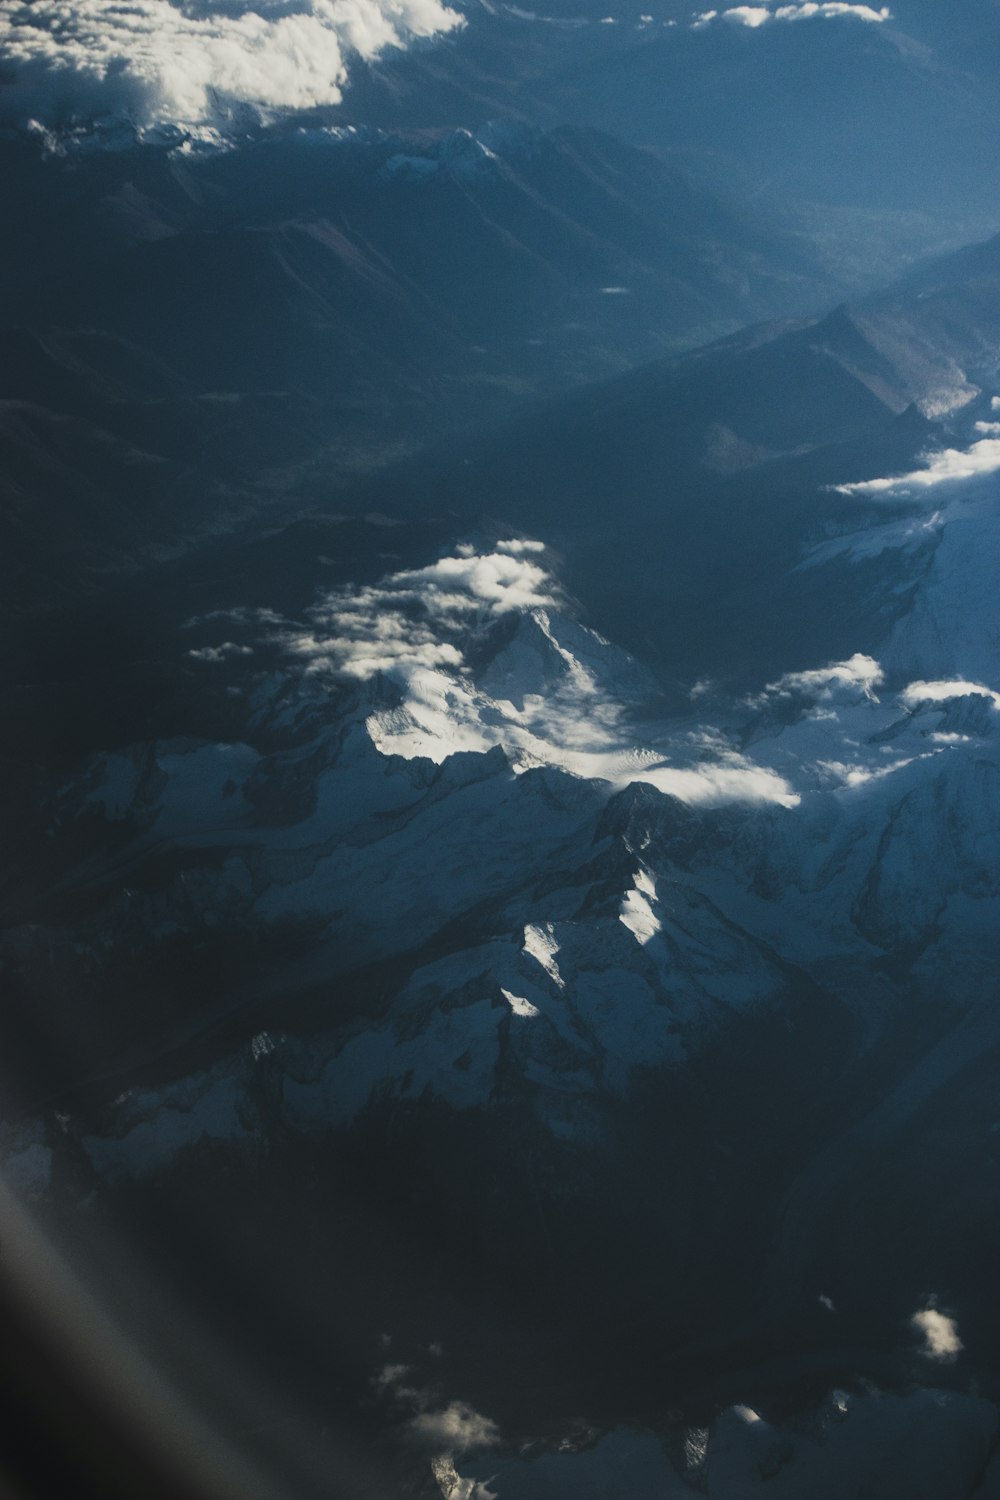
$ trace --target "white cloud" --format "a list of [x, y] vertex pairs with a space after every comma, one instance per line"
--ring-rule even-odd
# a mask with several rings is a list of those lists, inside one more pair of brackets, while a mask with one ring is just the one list
[[752, 701], [757, 707], [774, 698], [788, 698], [799, 695], [825, 701], [845, 692], [853, 694], [859, 692], [868, 697], [874, 697], [874, 691], [884, 680], [883, 669], [873, 657], [857, 653], [847, 660], [820, 668], [789, 673], [768, 684], [760, 695]]
[[[505, 553], [516, 556], [532, 553], [539, 554], [545, 551], [545, 544], [539, 541], [531, 539], [510, 539], [497, 542], [495, 550], [500, 553]], [[459, 550], [463, 556], [474, 555], [474, 549], [468, 551], [461, 548]]]
[[923, 1337], [924, 1343], [920, 1352], [924, 1357], [938, 1362], [949, 1363], [954, 1361], [964, 1346], [959, 1336], [957, 1323], [954, 1319], [943, 1314], [934, 1307], [930, 1306], [912, 1315], [911, 1324]]
[[723, 762], [703, 762], [692, 768], [665, 766], [646, 770], [627, 779], [648, 783], [664, 793], [694, 805], [713, 805], [737, 801], [771, 803], [787, 807], [796, 807], [801, 799], [784, 777], [743, 757], [733, 755]]
[[774, 13], [776, 20], [786, 20], [795, 21], [819, 16], [827, 19], [845, 16], [850, 16], [869, 23], [881, 23], [891, 19], [891, 11], [886, 5], [877, 10], [865, 4], [841, 3], [841, 0], [827, 0], [827, 3], [807, 3], [791, 4], [778, 7]]
[[916, 681], [908, 685], [899, 696], [906, 707], [914, 709], [929, 703], [944, 703], [954, 699], [974, 695], [980, 695], [991, 700], [994, 710], [1000, 711], [1000, 694], [984, 685], [962, 680], [940, 680], [936, 681]]
[[416, 37], [427, 37], [461, 24], [459, 16], [438, 0], [221, 0], [79, 0], [14, 0], [0, 8], [0, 64], [8, 78], [3, 91], [4, 111], [25, 123], [31, 116], [49, 125], [125, 111], [141, 127], [170, 124], [193, 126], [210, 122], [238, 102], [266, 111], [304, 109], [340, 101], [352, 54], [367, 59]]
[[717, 21], [755, 29], [772, 22], [794, 22], [816, 18], [829, 19], [849, 17], [868, 23], [882, 23], [892, 19], [889, 7], [885, 6], [877, 9], [865, 4], [843, 3], [843, 0], [828, 0], [824, 3], [816, 3], [812, 0], [804, 0], [804, 3], [785, 4], [775, 7], [765, 4], [743, 5], [728, 8], [722, 11], [710, 10], [697, 14], [692, 24], [693, 29], [702, 29]]
[[522, 559], [532, 544], [524, 542], [517, 545], [517, 554], [509, 543], [490, 554], [442, 558], [427, 567], [394, 574], [393, 588], [396, 593], [410, 593], [435, 614], [468, 614], [484, 608], [498, 615], [511, 610], [546, 606], [554, 602], [554, 583], [546, 568]]
[[856, 788], [887, 777], [912, 764], [916, 758], [925, 759], [935, 752], [928, 752], [926, 756], [901, 758], [884, 764], [872, 765], [851, 764], [839, 761], [817, 761], [817, 770], [828, 775], [838, 784], [848, 788]]
[[773, 19], [772, 13], [765, 6], [738, 6], [724, 12], [723, 19], [731, 23], [740, 24], [752, 28], [758, 27]]
[[909, 498], [948, 483], [953, 483], [1000, 471], [1000, 438], [985, 437], [974, 443], [966, 450], [950, 448], [928, 455], [923, 468], [905, 474], [839, 485], [834, 487], [841, 494], [897, 499]]
[[253, 647], [238, 644], [231, 641], [226, 641], [217, 646], [207, 647], [189, 650], [187, 654], [192, 659], [209, 663], [220, 663], [231, 657], [238, 656], [248, 656], [253, 654]]
[[464, 659], [456, 641], [475, 625], [512, 611], [539, 608], [556, 602], [556, 582], [537, 558], [544, 545], [527, 539], [498, 544], [495, 551], [481, 555], [466, 546], [424, 568], [401, 571], [370, 587], [333, 589], [308, 614], [308, 628], [282, 633], [281, 642], [295, 655], [307, 659], [312, 673], [365, 681], [385, 672], [406, 684], [414, 695], [441, 696], [434, 674], [441, 669], [460, 669]]
[[421, 1441], [452, 1454], [461, 1454], [472, 1450], [495, 1447], [500, 1439], [499, 1429], [494, 1421], [476, 1412], [468, 1403], [455, 1400], [442, 1410], [420, 1412], [410, 1424], [411, 1432]]

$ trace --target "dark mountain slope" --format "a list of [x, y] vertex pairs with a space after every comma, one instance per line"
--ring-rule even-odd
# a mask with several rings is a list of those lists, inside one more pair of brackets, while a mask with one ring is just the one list
[[[752, 661], [761, 672], [788, 656], [788, 633], [803, 630], [799, 591], [816, 585], [793, 569], [805, 546], [847, 529], [864, 513], [878, 514], [871, 499], [847, 498], [832, 486], [916, 467], [923, 449], [946, 441], [949, 412], [967, 409], [1000, 366], [1000, 240], [943, 260], [886, 292], [809, 324], [763, 327], [637, 372], [551, 406], [495, 437], [462, 446], [460, 457], [412, 466], [368, 498], [387, 503], [390, 491], [420, 511], [432, 505], [506, 517], [564, 550], [582, 597], [602, 599], [603, 623], [614, 636], [656, 653], [667, 672], [693, 677], [739, 672]], [[826, 637], [802, 636], [801, 656], [834, 658], [849, 647], [859, 600], [849, 596], [827, 611], [806, 611], [805, 619], [822, 620]], [[863, 608], [891, 609], [891, 595], [872, 600]]]
[[[17, 485], [8, 524], [51, 550], [57, 572], [144, 556], [266, 506], [280, 510], [292, 485], [328, 498], [332, 487], [440, 434], [496, 422], [533, 398], [588, 381], [756, 316], [800, 310], [839, 290], [803, 236], [769, 224], [664, 159], [588, 130], [496, 127], [407, 137], [372, 132], [277, 130], [234, 151], [187, 158], [156, 148], [43, 158], [35, 145], [11, 139], [0, 143], [10, 232], [2, 247], [0, 399], [37, 407], [58, 436], [60, 483], [53, 489], [44, 462], [32, 469], [6, 436]], [[89, 449], [107, 440], [146, 452], [172, 498], [167, 506], [134, 474], [98, 485]], [[62, 524], [75, 469], [81, 498], [95, 524]], [[116, 513], [123, 487], [139, 491], [125, 527], [98, 519]]]

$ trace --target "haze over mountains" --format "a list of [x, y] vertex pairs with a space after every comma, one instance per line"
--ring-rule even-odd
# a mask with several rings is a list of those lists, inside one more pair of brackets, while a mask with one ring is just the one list
[[[499, 420], [518, 400], [595, 379], [756, 320], [816, 310], [881, 283], [913, 258], [970, 240], [992, 227], [989, 174], [995, 161], [995, 6], [969, 0], [945, 27], [925, 5], [883, 20], [823, 16], [703, 22], [677, 7], [646, 17], [565, 16], [548, 23], [515, 11], [473, 9], [443, 38], [368, 60], [358, 47], [342, 103], [288, 118], [247, 102], [230, 108], [218, 87], [194, 124], [186, 122], [166, 60], [149, 62], [146, 104], [114, 94], [140, 40], [97, 6], [87, 31], [64, 33], [43, 67], [44, 15], [20, 8], [2, 39], [12, 69], [0, 106], [22, 129], [2, 145], [9, 232], [3, 257], [5, 439], [11, 454], [11, 543], [50, 555], [30, 573], [35, 591], [50, 595], [59, 571], [52, 552], [81, 546], [81, 562], [116, 561], [247, 513], [318, 467], [318, 489], [445, 430]], [[58, 503], [76, 469], [84, 489], [85, 536]], [[140, 518], [127, 502], [133, 465], [144, 464], [150, 501]], [[84, 68], [88, 46], [121, 53], [121, 74]], [[159, 122], [144, 151], [134, 148], [147, 116]], [[303, 5], [302, 18], [324, 28], [325, 12]]]
[[[871, 268], [843, 267], [803, 214], [782, 212], [699, 182], [688, 167], [588, 130], [493, 126], [404, 138], [370, 130], [279, 131], [237, 151], [187, 159], [159, 148], [39, 160], [36, 145], [6, 142], [11, 235], [4, 268], [6, 348], [3, 376], [7, 558], [23, 579], [7, 583], [8, 607], [28, 588], [44, 600], [92, 565], [117, 565], [284, 501], [290, 488], [312, 495], [449, 431], [495, 423], [531, 398], [596, 379], [752, 320], [803, 311], [872, 282]], [[906, 222], [878, 239], [883, 265], [941, 240], [943, 229]], [[142, 510], [131, 500], [137, 472], [144, 475]]]
[[700, 11], [677, 3], [616, 9], [559, 0], [536, 14], [528, 7], [494, 5], [467, 9], [468, 30], [427, 51], [385, 56], [360, 68], [344, 107], [347, 117], [427, 125], [445, 116], [467, 125], [488, 113], [591, 123], [636, 142], [674, 149], [684, 146], [737, 164], [778, 191], [827, 203], [965, 213], [996, 191], [996, 7], [992, 0], [967, 0], [946, 10], [932, 0], [917, 0], [891, 7], [839, 7], [870, 15], [795, 15], [810, 7], [770, 7], [774, 19], [761, 25], [768, 4]]
[[[991, 1500], [1000, 1492], [995, 986], [1000, 947], [1000, 627], [995, 580], [1000, 511], [1000, 217], [995, 210], [997, 5], [788, 6], [604, 16], [568, 1], [542, 16], [507, 6], [367, 13], [363, 45], [321, 4], [175, 13], [177, 56], [210, 33], [218, 88], [168, 68], [137, 20], [95, 4], [61, 32], [23, 7], [0, 35], [8, 237], [0, 250], [3, 779], [3, 1171], [78, 1273], [152, 1362], [259, 1471], [263, 1493], [494, 1500], [576, 1497]], [[326, 74], [262, 66], [306, 22]]]

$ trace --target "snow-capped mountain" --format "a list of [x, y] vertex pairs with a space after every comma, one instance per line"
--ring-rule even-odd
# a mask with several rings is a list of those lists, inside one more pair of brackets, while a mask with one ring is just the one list
[[[318, 125], [289, 143], [263, 135], [246, 154], [68, 154], [48, 162], [66, 193], [96, 172], [109, 192], [81, 212], [88, 269], [56, 296], [40, 260], [36, 320], [12, 339], [6, 492], [14, 558], [33, 560], [5, 608], [27, 627], [5, 655], [5, 820], [17, 870], [4, 882], [2, 1168], [106, 1301], [120, 1305], [133, 1249], [149, 1281], [122, 1316], [186, 1380], [161, 1283], [181, 1286], [222, 1346], [246, 1349], [247, 1376], [297, 1409], [311, 1447], [334, 1411], [388, 1466], [369, 1492], [513, 1498], [633, 1468], [669, 1494], [801, 1493], [829, 1471], [854, 1500], [919, 1428], [919, 1484], [987, 1500], [998, 1390], [985, 1183], [997, 1169], [995, 977], [1000, 926], [1000, 625], [993, 574], [1000, 511], [1000, 336], [996, 240], [917, 270], [885, 292], [810, 320], [758, 326], [539, 407], [523, 420], [366, 473], [365, 450], [329, 465], [327, 419], [340, 399], [328, 332], [348, 304], [369, 396], [406, 346], [416, 412], [445, 357], [506, 319], [590, 266], [602, 307], [628, 300], [616, 266], [651, 265], [696, 222], [734, 234], [733, 221], [646, 155], [585, 132], [506, 126], [418, 134]], [[441, 250], [440, 218], [467, 228], [514, 300], [490, 310]], [[231, 1279], [234, 1246], [280, 1289], [257, 1323]], [[157, 288], [200, 285], [191, 308], [143, 296], [148, 270]], [[390, 239], [419, 221], [405, 277]], [[233, 321], [251, 286], [260, 292], [257, 329]], [[262, 1423], [249, 1445], [284, 1444]], [[232, 278], [205, 292], [209, 262]], [[40, 557], [49, 594], [32, 598]]]
[[[369, 522], [367, 583], [337, 578], [292, 607], [235, 606], [177, 621], [174, 644], [191, 682], [227, 699], [230, 735], [126, 743], [59, 782], [46, 839], [62, 873], [59, 915], [20, 924], [5, 939], [7, 974], [23, 986], [46, 972], [72, 1057], [62, 1098], [7, 1130], [7, 1172], [44, 1201], [61, 1182], [113, 1195], [136, 1182], [197, 1182], [217, 1159], [238, 1176], [322, 1140], [385, 1164], [386, 1143], [405, 1120], [418, 1175], [434, 1160], [449, 1186], [429, 1194], [469, 1222], [488, 1266], [528, 1257], [558, 1325], [625, 1235], [645, 1241], [597, 1322], [631, 1316], [659, 1277], [685, 1276], [686, 1310], [659, 1309], [650, 1336], [678, 1339], [697, 1363], [722, 1325], [748, 1341], [831, 1292], [830, 1335], [880, 1351], [850, 1356], [863, 1367], [905, 1358], [897, 1329], [930, 1290], [961, 1281], [987, 1336], [972, 1255], [899, 1230], [916, 1210], [922, 1184], [881, 1179], [884, 1210], [866, 1213], [869, 1254], [898, 1266], [898, 1288], [881, 1302], [833, 1230], [861, 1181], [934, 1135], [954, 1089], [964, 1089], [960, 1156], [928, 1144], [927, 1172], [948, 1174], [959, 1226], [963, 1178], [981, 1172], [993, 1122], [991, 1096], [967, 1081], [1000, 1044], [992, 999], [1000, 900], [1000, 677], [991, 645], [1000, 635], [991, 575], [1000, 494], [987, 419], [958, 447], [929, 452], [913, 471], [851, 482], [880, 495], [881, 513], [800, 554], [805, 574], [880, 564], [882, 579], [907, 579], [901, 608], [849, 658], [785, 672], [738, 696], [702, 681], [682, 713], [648, 669], [576, 619], [551, 552], [531, 537], [454, 544], [378, 572], [392, 529]], [[468, 1131], [489, 1144], [498, 1181], [453, 1181]], [[540, 1229], [524, 1205], [523, 1151], [561, 1207]], [[155, 998], [182, 955], [189, 998]], [[722, 1212], [745, 1214], [739, 1244], [727, 1245]], [[611, 1203], [615, 1233], [593, 1221]], [[875, 1461], [862, 1441], [852, 1463]]]
[[[605, 7], [586, 0], [552, 0], [544, 6], [488, 2], [468, 5], [466, 27], [427, 53], [418, 50], [359, 67], [340, 110], [341, 118], [425, 127], [444, 117], [473, 128], [487, 99], [492, 114], [539, 121], [556, 114], [646, 144], [692, 147], [711, 162], [738, 163], [755, 183], [779, 183], [782, 190], [827, 205], [850, 205], [880, 216], [889, 205], [962, 212], [991, 188], [997, 129], [991, 94], [1000, 34], [993, 0], [967, 0], [944, 15], [932, 0], [905, 0], [894, 6], [692, 6], [667, 0], [649, 8]], [[865, 98], [864, 119], [842, 109], [844, 98]]]
[[[654, 677], [568, 614], [542, 543], [509, 539], [484, 552], [466, 544], [426, 565], [321, 593], [298, 621], [260, 608], [187, 623], [201, 643], [187, 649], [194, 668], [239, 696], [242, 737], [220, 744], [183, 739], [124, 748], [99, 758], [59, 793], [59, 837], [82, 818], [104, 823], [112, 852], [66, 871], [65, 886], [95, 891], [99, 910], [79, 931], [125, 928], [151, 953], [206, 922], [238, 931], [296, 928], [309, 936], [296, 983], [316, 988], [373, 963], [397, 969], [389, 1005], [365, 1028], [352, 1013], [325, 1043], [293, 1043], [284, 1054], [295, 1121], [345, 1120], [385, 1089], [416, 1101], [428, 1093], [458, 1107], [482, 1106], [529, 1081], [543, 1119], [556, 1096], [563, 1131], [569, 1099], [629, 1092], [632, 1069], [678, 1064], [735, 1014], [817, 986], [878, 1030], [887, 973], [917, 1001], [947, 985], [952, 1005], [978, 1003], [997, 922], [995, 864], [1000, 828], [996, 788], [1000, 695], [991, 541], [998, 524], [996, 477], [962, 471], [927, 487], [933, 503], [808, 551], [799, 566], [809, 572], [917, 554], [905, 609], [872, 652], [782, 675], [741, 701], [699, 683], [688, 714], [667, 716]], [[893, 483], [902, 495], [935, 470], [936, 459]], [[965, 464], [986, 463], [993, 438], [978, 438]], [[234, 1095], [229, 1124], [241, 1135]], [[110, 1161], [115, 1142], [94, 1149]]]

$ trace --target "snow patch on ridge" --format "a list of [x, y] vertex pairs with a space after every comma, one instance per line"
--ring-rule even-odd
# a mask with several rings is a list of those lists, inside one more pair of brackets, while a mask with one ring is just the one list
[[538, 1007], [524, 997], [515, 995], [501, 986], [501, 993], [509, 1006], [512, 1013], [516, 1016], [527, 1019], [538, 1017], [541, 1013]]
[[554, 935], [553, 924], [548, 922], [545, 927], [529, 924], [524, 927], [523, 951], [540, 965], [555, 985], [561, 989], [565, 986], [556, 959], [559, 949], [559, 945]]
[[619, 919], [634, 936], [640, 945], [644, 946], [662, 931], [662, 924], [654, 912], [651, 904], [656, 898], [656, 886], [651, 876], [641, 868], [635, 875], [633, 888], [623, 898]]

